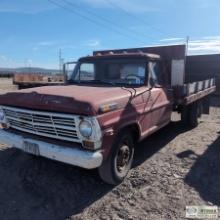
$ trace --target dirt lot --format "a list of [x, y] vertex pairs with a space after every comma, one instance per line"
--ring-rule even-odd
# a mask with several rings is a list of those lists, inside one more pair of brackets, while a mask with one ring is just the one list
[[[170, 125], [139, 144], [136, 153], [134, 166], [126, 180], [120, 186], [112, 187], [102, 182], [99, 178], [96, 171], [89, 171], [55, 162], [42, 158], [34, 158], [19, 151], [14, 149], [9, 149], [1, 144], [0, 157], [0, 220], [20, 219], [23, 220], [30, 219], [34, 220], [79, 219], [85, 220], [90, 219], [114, 220], [125, 219], [146, 219], [153, 220], [184, 219], [186, 205], [216, 205], [220, 207], [220, 114], [220, 108], [215, 107], [211, 109], [211, 115], [202, 117], [199, 127], [192, 130], [185, 129], [178, 120], [170, 124]], [[220, 103], [220, 99], [214, 103]]]

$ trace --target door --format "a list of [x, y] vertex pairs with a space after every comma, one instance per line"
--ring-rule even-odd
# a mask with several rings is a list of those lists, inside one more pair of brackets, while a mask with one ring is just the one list
[[166, 71], [166, 68], [164, 68], [163, 63], [159, 61], [150, 61], [149, 64], [149, 80], [152, 88], [151, 89], [150, 97], [151, 101], [151, 125], [153, 126], [160, 127], [170, 122], [172, 110], [173, 103], [172, 96], [172, 90], [169, 83], [168, 76], [169, 75]]

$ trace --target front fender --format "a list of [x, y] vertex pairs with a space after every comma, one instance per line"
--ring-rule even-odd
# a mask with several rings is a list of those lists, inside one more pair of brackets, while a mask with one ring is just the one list
[[138, 116], [137, 112], [129, 112], [128, 114], [124, 114], [120, 111], [114, 111], [116, 112], [107, 113], [102, 115], [97, 118], [101, 127], [101, 129], [103, 133], [103, 137], [102, 146], [104, 159], [106, 159], [108, 156], [110, 152], [111, 148], [114, 143], [114, 141], [121, 130], [127, 128], [127, 127], [131, 127], [136, 129], [138, 134], [138, 140], [140, 139], [141, 133], [141, 127], [138, 121], [137, 120]]

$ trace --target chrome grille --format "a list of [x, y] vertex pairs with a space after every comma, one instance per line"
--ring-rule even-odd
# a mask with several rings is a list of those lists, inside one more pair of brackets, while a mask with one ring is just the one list
[[34, 111], [15, 108], [2, 106], [3, 110], [5, 114], [7, 120], [12, 128], [29, 133], [35, 134], [41, 136], [43, 136], [63, 140], [75, 142], [81, 142], [77, 134], [76, 123], [76, 116], [65, 114], [61, 114], [48, 112]]

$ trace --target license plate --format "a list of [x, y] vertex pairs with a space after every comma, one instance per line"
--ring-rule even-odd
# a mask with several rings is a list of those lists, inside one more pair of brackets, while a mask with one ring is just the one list
[[39, 156], [39, 146], [38, 144], [27, 141], [24, 141], [23, 144], [23, 150], [28, 153], [38, 156]]

